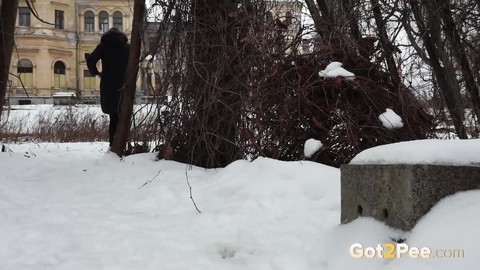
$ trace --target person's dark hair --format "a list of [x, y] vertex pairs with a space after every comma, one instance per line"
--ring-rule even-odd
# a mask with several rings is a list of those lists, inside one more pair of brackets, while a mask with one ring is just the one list
[[128, 42], [128, 37], [121, 31], [118, 28], [114, 27], [113, 27], [108, 30], [108, 31], [103, 33], [101, 37], [101, 40], [108, 36], [120, 36], [125, 40], [123, 41]]

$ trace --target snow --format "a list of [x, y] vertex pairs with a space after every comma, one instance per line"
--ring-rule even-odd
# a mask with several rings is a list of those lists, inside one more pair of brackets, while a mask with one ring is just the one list
[[349, 164], [421, 164], [444, 165], [449, 165], [462, 166], [469, 165], [480, 166], [480, 139], [460, 140], [433, 140], [428, 139], [421, 140], [402, 142], [384, 145], [371, 148], [363, 151], [356, 156]]
[[[340, 173], [338, 169], [307, 161], [286, 162], [261, 157], [252, 161], [238, 160], [225, 168], [205, 169], [172, 161], [156, 160], [154, 153], [132, 155], [121, 159], [111, 153], [106, 153], [107, 143], [44, 143], [6, 144], [7, 151], [0, 154], [0, 270], [42, 269], [55, 270], [113, 269], [117, 270], [148, 269], [222, 269], [262, 270], [283, 269], [287, 270], [366, 269], [372, 270], [443, 269], [469, 270], [478, 268], [480, 234], [477, 230], [480, 226], [480, 190], [457, 193], [442, 200], [409, 232], [396, 230], [370, 218], [360, 218], [348, 224], [340, 225]], [[403, 162], [404, 153], [409, 152], [411, 160], [423, 155], [423, 161], [438, 161], [439, 156], [447, 162], [447, 152], [452, 163], [473, 158], [480, 148], [480, 140], [425, 141], [399, 143], [364, 151], [356, 159], [361, 162], [363, 153], [376, 151], [376, 155], [390, 157], [390, 161]], [[400, 238], [407, 239], [406, 243], [413, 247], [428, 247], [432, 249], [463, 249], [466, 257], [458, 259], [415, 259], [404, 257], [393, 260], [374, 258], [353, 259], [349, 254], [349, 247], [355, 243], [374, 247]], [[201, 212], [197, 212], [190, 197], [187, 179], [191, 186], [193, 198]]]
[[344, 65], [340, 62], [332, 62], [323, 70], [322, 70], [318, 73], [320, 77], [344, 77], [348, 79], [353, 79], [355, 76], [355, 74], [341, 67]]
[[145, 56], [145, 60], [148, 61], [149, 61], [154, 58], [150, 53], [149, 55]]
[[307, 140], [304, 145], [304, 156], [308, 158], [309, 158], [319, 150], [322, 146], [323, 145], [321, 141], [311, 138]]
[[402, 118], [398, 115], [391, 109], [387, 108], [385, 112], [381, 114], [378, 118], [381, 122], [384, 127], [390, 130], [394, 129], [398, 129], [402, 128], [404, 124], [403, 123]]
[[325, 69], [321, 71], [320, 72], [324, 75], [330, 71], [331, 71], [340, 67], [342, 67], [343, 64], [340, 62], [331, 62], [331, 63], [327, 65]]
[[76, 94], [73, 92], [57, 92], [53, 94], [53, 97], [76, 97]]

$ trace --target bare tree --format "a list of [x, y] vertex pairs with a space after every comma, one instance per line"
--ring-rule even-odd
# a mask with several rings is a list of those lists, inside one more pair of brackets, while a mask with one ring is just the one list
[[236, 128], [240, 114], [240, 92], [241, 87], [238, 82], [240, 56], [235, 46], [237, 41], [243, 38], [236, 21], [237, 16], [235, 12], [239, 2], [235, 1], [213, 0], [207, 1], [193, 0], [191, 9], [192, 15], [191, 33], [188, 37], [190, 45], [188, 51], [189, 55], [188, 74], [190, 82], [184, 92], [186, 99], [185, 109], [191, 110], [193, 116], [186, 120], [193, 128], [187, 139], [190, 146], [190, 162], [207, 167], [225, 166], [231, 162], [236, 154]]
[[[427, 62], [432, 68], [434, 76], [441, 94], [442, 99], [447, 106], [454, 126], [457, 134], [461, 138], [467, 138], [464, 122], [464, 108], [462, 104], [460, 91], [461, 89], [450, 57], [445, 49], [445, 44], [443, 41], [441, 27], [442, 21], [438, 10], [438, 6], [431, 2], [426, 3], [422, 6], [414, 0], [411, 4], [411, 14], [419, 31], [417, 34], [423, 40], [424, 48], [416, 47], [420, 55], [428, 54], [428, 60]], [[413, 29], [407, 24], [405, 24], [407, 32], [412, 33]], [[411, 35], [409, 35], [411, 42], [416, 44]]]
[[[326, 149], [313, 160], [337, 166], [347, 162], [359, 151], [372, 146], [406, 139], [425, 138], [431, 129], [431, 120], [413, 96], [399, 80], [394, 83], [387, 67], [386, 54], [378, 53], [380, 61], [370, 62], [374, 55], [373, 43], [363, 56], [359, 55], [357, 44], [363, 40], [366, 31], [360, 27], [360, 14], [349, 24], [342, 20], [358, 12], [355, 5], [328, 7], [329, 1], [308, 1], [317, 11], [316, 31], [321, 35], [321, 43], [312, 51], [301, 52], [296, 46], [302, 42], [304, 26], [299, 27], [292, 36], [292, 27], [282, 13], [274, 18], [269, 17], [269, 2], [243, 0], [226, 2], [222, 1], [194, 1], [184, 0], [172, 2], [157, 1], [156, 6], [162, 8], [160, 14], [172, 16], [160, 18], [156, 57], [160, 64], [159, 79], [162, 88], [172, 92], [172, 101], [167, 104], [168, 109], [157, 114], [157, 124], [159, 128], [160, 158], [172, 159], [205, 167], [217, 167], [226, 165], [238, 158], [264, 156], [286, 160], [295, 160], [303, 157], [302, 147], [305, 140], [312, 137], [321, 139]], [[339, 61], [360, 77], [356, 81], [320, 78], [317, 73], [332, 61]], [[390, 132], [380, 125], [377, 117], [387, 108], [394, 108], [405, 120], [406, 127], [400, 131]], [[356, 27], [354, 32], [344, 25]], [[340, 19], [335, 12], [343, 11]], [[382, 16], [382, 21], [389, 18]]]
[[0, 60], [0, 121], [1, 119], [2, 113], [6, 94], [11, 58], [14, 46], [14, 40], [15, 26], [17, 15], [18, 4], [18, 0], [10, 0], [6, 1], [0, 1]]
[[142, 0], [135, 0], [134, 5], [134, 10], [132, 26], [131, 44], [129, 57], [129, 61], [126, 72], [125, 80], [126, 80], [121, 103], [120, 117], [117, 130], [112, 148], [113, 152], [120, 156], [124, 154], [127, 141], [129, 136], [132, 118], [134, 101], [136, 88], [136, 80], [139, 69], [139, 63], [141, 47], [141, 31], [144, 20], [145, 8], [145, 2]]
[[444, 24], [444, 32], [451, 46], [452, 53], [458, 65], [465, 83], [465, 87], [470, 95], [470, 99], [473, 108], [473, 112], [477, 119], [480, 119], [480, 100], [479, 87], [476, 85], [474, 75], [470, 66], [470, 64], [467, 58], [466, 47], [462, 41], [451, 11], [452, 8], [448, 0], [435, 0], [435, 6], [439, 12]]

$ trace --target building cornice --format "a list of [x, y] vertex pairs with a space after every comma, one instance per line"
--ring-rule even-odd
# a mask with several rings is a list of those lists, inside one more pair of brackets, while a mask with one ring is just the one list
[[69, 56], [73, 55], [73, 52], [71, 51], [55, 49], [50, 48], [52, 49], [48, 49], [49, 53], [54, 54], [60, 55]]
[[64, 7], [69, 7], [70, 5], [66, 3], [54, 1], [50, 1], [51, 4], [54, 5]]
[[18, 47], [15, 49], [19, 51], [17, 52], [26, 53], [37, 53], [41, 50], [38, 48], [34, 48]]

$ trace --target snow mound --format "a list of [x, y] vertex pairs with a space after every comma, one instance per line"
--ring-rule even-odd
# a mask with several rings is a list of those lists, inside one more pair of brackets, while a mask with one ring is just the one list
[[344, 77], [348, 79], [354, 79], [355, 75], [355, 74], [341, 67], [344, 65], [340, 62], [331, 62], [325, 69], [320, 71], [318, 74], [321, 77], [329, 77], [333, 78], [336, 77]]
[[402, 128], [404, 124], [403, 123], [402, 118], [398, 115], [391, 109], [387, 108], [385, 112], [381, 114], [378, 118], [381, 122], [384, 127], [390, 130]]
[[311, 138], [306, 141], [304, 145], [304, 156], [308, 158], [309, 158], [319, 150], [322, 146], [323, 145], [321, 141]]

